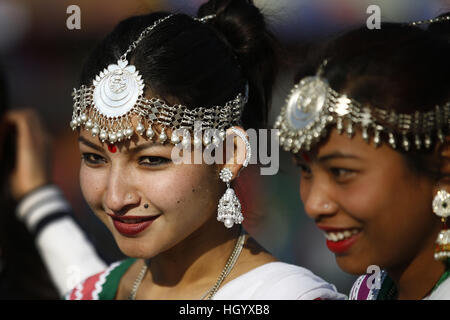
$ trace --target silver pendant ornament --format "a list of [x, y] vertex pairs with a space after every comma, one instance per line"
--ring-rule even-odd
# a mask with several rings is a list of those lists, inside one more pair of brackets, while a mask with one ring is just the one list
[[220, 179], [227, 184], [227, 189], [224, 194], [219, 201], [218, 208], [217, 220], [224, 223], [226, 228], [231, 228], [235, 224], [241, 224], [244, 219], [243, 218], [240, 202], [234, 191], [230, 186], [230, 182], [233, 176], [231, 171], [227, 168], [223, 168], [220, 173]]
[[[69, 126], [74, 130], [79, 127], [83, 127], [90, 132], [93, 137], [98, 137], [101, 142], [112, 144], [130, 139], [135, 134], [157, 141], [162, 144], [169, 142], [176, 144], [180, 142], [175, 136], [172, 140], [166, 132], [181, 129], [194, 130], [196, 121], [200, 122], [203, 129], [215, 129], [222, 131], [235, 124], [239, 124], [243, 109], [248, 100], [248, 83], [244, 93], [240, 93], [233, 99], [220, 106], [188, 108], [182, 105], [168, 105], [164, 100], [157, 98], [148, 99], [143, 96], [145, 92], [143, 79], [134, 65], [129, 64], [127, 57], [148, 34], [160, 24], [174, 16], [172, 13], [158, 20], [143, 30], [137, 39], [131, 43], [127, 50], [118, 60], [116, 64], [111, 64], [97, 75], [90, 86], [83, 85], [72, 93], [74, 101], [72, 119]], [[205, 17], [193, 19], [205, 24], [216, 16], [211, 15]], [[132, 117], [137, 118], [137, 124], [133, 126]], [[156, 132], [153, 126], [158, 126], [161, 131]]]
[[[224, 223], [226, 228], [231, 228], [235, 224], [241, 224], [244, 219], [242, 212], [241, 205], [239, 200], [233, 189], [231, 188], [230, 183], [233, 177], [231, 170], [227, 168], [223, 168], [219, 175], [220, 179], [228, 186], [224, 194], [219, 201], [217, 215], [217, 220]], [[249, 163], [251, 156], [251, 147], [249, 142], [247, 138], [242, 131], [239, 130], [232, 126], [231, 131], [244, 141], [246, 150], [246, 155], [245, 159], [243, 163], [243, 168], [247, 167]]]
[[433, 200], [432, 205], [432, 209], [435, 214], [440, 217], [443, 224], [443, 228], [440, 232], [436, 241], [437, 246], [435, 250], [434, 256], [435, 260], [442, 261], [447, 261], [450, 257], [450, 230], [447, 225], [447, 219], [450, 215], [450, 194], [445, 190], [439, 190]]
[[141, 76], [134, 65], [128, 65], [128, 60], [118, 60], [117, 64], [111, 64], [98, 75], [93, 82], [94, 88], [93, 100], [94, 106], [99, 112], [109, 118], [119, 117], [127, 113], [133, 108], [137, 101], [139, 96], [143, 95], [144, 83]]
[[[380, 108], [364, 106], [358, 102], [344, 94], [339, 93], [331, 88], [327, 81], [322, 75], [323, 71], [319, 68], [316, 76], [309, 76], [304, 78], [292, 89], [285, 106], [282, 110], [275, 123], [274, 128], [279, 130], [279, 142], [285, 151], [289, 151], [295, 154], [301, 151], [308, 151], [326, 136], [329, 129], [333, 123], [340, 134], [345, 133], [351, 138], [353, 137], [357, 126], [362, 130], [363, 139], [368, 143], [372, 141], [376, 147], [384, 140], [394, 149], [401, 148], [407, 152], [415, 147], [418, 151], [422, 146], [429, 149], [434, 141], [443, 141], [444, 133], [449, 132], [450, 114], [450, 101], [427, 112], [416, 112], [412, 114], [404, 114]], [[321, 67], [326, 65], [326, 59]]]

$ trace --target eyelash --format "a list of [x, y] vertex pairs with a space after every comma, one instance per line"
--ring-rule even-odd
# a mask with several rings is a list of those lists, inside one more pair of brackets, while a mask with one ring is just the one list
[[[333, 167], [329, 169], [329, 170], [333, 176], [337, 179], [344, 179], [348, 175], [355, 173], [355, 171], [353, 170], [336, 167]], [[302, 178], [304, 179], [308, 179], [310, 178], [312, 174], [311, 169], [307, 166], [303, 164], [297, 164], [300, 169], [302, 173]]]
[[303, 164], [297, 164], [298, 167], [300, 167], [301, 173], [302, 178], [305, 179], [309, 179], [312, 174], [312, 173], [309, 167]]
[[[92, 165], [97, 165], [101, 164], [100, 161], [105, 162], [105, 159], [102, 157], [96, 154], [90, 153], [83, 153], [82, 156], [82, 160], [86, 162], [87, 164]], [[95, 159], [92, 159], [93, 158]]]
[[[142, 156], [144, 157], [140, 157], [138, 163], [143, 166], [149, 167], [153, 167], [162, 165], [170, 162], [170, 159], [164, 158], [165, 157], [151, 156]], [[82, 160], [86, 162], [88, 165], [95, 166], [99, 165], [103, 163], [106, 163], [106, 161], [102, 156], [92, 153], [83, 153], [82, 156]], [[145, 160], [149, 160], [146, 163]]]
[[[140, 165], [149, 166], [158, 166], [166, 164], [170, 162], [170, 159], [164, 158], [165, 157], [151, 156], [144, 156], [139, 158], [139, 163]], [[143, 163], [142, 161], [147, 159], [149, 160], [153, 160], [153, 162], [158, 161], [158, 163], [154, 164], [148, 163]]]
[[331, 173], [336, 177], [338, 178], [342, 178], [343, 176], [351, 174], [355, 172], [356, 171], [348, 169], [333, 167], [335, 168], [330, 168]]
[[299, 167], [302, 172], [306, 172], [311, 173], [311, 172], [310, 168], [305, 165], [301, 164], [296, 165]]

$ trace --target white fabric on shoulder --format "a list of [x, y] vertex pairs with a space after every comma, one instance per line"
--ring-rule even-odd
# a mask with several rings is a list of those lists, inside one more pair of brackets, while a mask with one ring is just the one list
[[215, 300], [311, 300], [315, 299], [334, 300], [345, 300], [346, 296], [338, 292], [334, 285], [326, 282], [307, 269], [294, 265], [281, 262], [271, 262], [256, 268], [238, 277], [227, 283], [218, 291], [214, 297]]
[[430, 295], [424, 298], [424, 300], [450, 300], [450, 278], [447, 278], [444, 282], [439, 285]]
[[16, 211], [17, 217], [22, 221], [28, 213], [30, 209], [37, 204], [41, 202], [46, 201], [54, 197], [58, 197], [62, 195], [60, 190], [57, 186], [53, 185], [46, 185], [35, 190], [25, 196], [20, 202], [17, 207]]
[[26, 224], [28, 230], [33, 232], [37, 224], [43, 219], [53, 213], [58, 212], [70, 212], [70, 206], [64, 197], [60, 189], [54, 185], [47, 185], [33, 191], [22, 199], [18, 205], [16, 211], [17, 217]]
[[76, 284], [92, 275], [102, 271], [107, 267], [103, 260], [97, 254], [91, 242], [89, 242], [77, 224], [69, 217], [65, 217], [54, 222], [41, 231], [36, 240], [37, 247], [43, 259], [51, 277], [61, 296], [65, 294], [76, 286]]
[[78, 283], [82, 280], [105, 269], [106, 265], [103, 260], [99, 257], [92, 243], [88, 240], [79, 226], [70, 215], [71, 210], [70, 206], [64, 197], [60, 189], [54, 185], [50, 185], [39, 188], [21, 200], [17, 208], [16, 213], [19, 219], [24, 222], [30, 232], [36, 232], [35, 227], [44, 219], [58, 213], [64, 212], [68, 215], [63, 214], [54, 220], [48, 221], [37, 234], [35, 240], [37, 248], [57, 289], [62, 296], [70, 290]]

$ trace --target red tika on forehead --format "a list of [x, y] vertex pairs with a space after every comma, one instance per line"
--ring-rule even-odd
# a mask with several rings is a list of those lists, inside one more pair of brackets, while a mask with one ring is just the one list
[[111, 153], [115, 153], [117, 151], [117, 147], [115, 145], [111, 144], [108, 145], [108, 149]]
[[312, 162], [311, 161], [310, 157], [309, 156], [306, 152], [303, 152], [302, 155], [303, 159], [308, 163]]

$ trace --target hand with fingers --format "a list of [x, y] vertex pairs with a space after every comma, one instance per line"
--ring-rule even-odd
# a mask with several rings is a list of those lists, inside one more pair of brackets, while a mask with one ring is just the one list
[[5, 117], [6, 123], [13, 127], [16, 132], [16, 143], [15, 165], [10, 177], [11, 194], [15, 200], [20, 199], [28, 193], [37, 188], [50, 183], [51, 179], [50, 161], [51, 159], [51, 143], [49, 135], [38, 115], [33, 109], [25, 109], [23, 110], [12, 110], [6, 113]]

